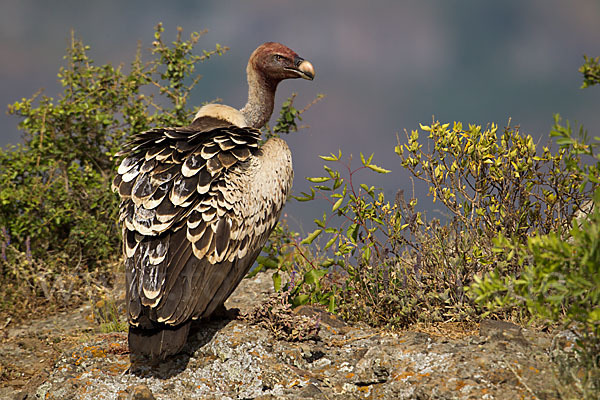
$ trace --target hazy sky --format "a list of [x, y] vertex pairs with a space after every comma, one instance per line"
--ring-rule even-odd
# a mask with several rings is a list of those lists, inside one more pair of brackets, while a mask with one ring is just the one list
[[[297, 105], [302, 106], [320, 92], [327, 98], [304, 115], [304, 121], [310, 128], [287, 138], [293, 153], [296, 177], [294, 191], [306, 190], [305, 176], [320, 175], [323, 162], [316, 155], [341, 150], [346, 154], [374, 153], [377, 163], [396, 172], [384, 177], [364, 175], [366, 180], [384, 187], [391, 197], [398, 188], [409, 188], [409, 181], [393, 151], [397, 134], [431, 121], [432, 115], [442, 121], [459, 121], [483, 124], [495, 122], [504, 127], [509, 118], [524, 131], [538, 137], [547, 137], [554, 112], [584, 124], [596, 136], [600, 125], [600, 89], [580, 90], [581, 78], [577, 70], [583, 61], [582, 54], [600, 56], [600, 2], [596, 0], [554, 0], [485, 2], [476, 0], [376, 1], [339, 0], [335, 1], [179, 1], [161, 2], [139, 1], [61, 1], [3, 0], [0, 4], [0, 101], [4, 106], [43, 88], [48, 96], [56, 96], [59, 89], [56, 79], [71, 28], [91, 49], [90, 56], [98, 63], [129, 64], [139, 41], [149, 49], [155, 24], [163, 21], [166, 37], [174, 37], [176, 26], [183, 26], [185, 34], [207, 28], [210, 32], [202, 38], [198, 48], [213, 48], [216, 42], [232, 48], [227, 54], [201, 66], [199, 71], [204, 77], [194, 94], [194, 103], [222, 97], [224, 103], [237, 107], [244, 104], [247, 91], [244, 74], [248, 56], [256, 46], [265, 41], [282, 41], [316, 67], [316, 81], [287, 81], [279, 86], [278, 104], [294, 91], [299, 93]], [[0, 145], [18, 142], [17, 118], [2, 113]], [[302, 220], [312, 213], [306, 204], [291, 202], [286, 210]]]

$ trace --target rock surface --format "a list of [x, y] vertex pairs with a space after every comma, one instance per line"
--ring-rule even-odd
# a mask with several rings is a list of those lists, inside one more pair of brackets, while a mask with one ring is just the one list
[[[199, 327], [181, 355], [156, 366], [141, 363], [130, 366], [126, 333], [100, 334], [86, 316], [85, 308], [48, 319], [36, 321], [27, 326], [3, 329], [0, 350], [1, 367], [0, 398], [13, 399], [340, 399], [358, 398], [401, 399], [553, 399], [558, 397], [549, 354], [551, 339], [547, 334], [524, 329], [506, 322], [486, 321], [470, 330], [451, 324], [397, 333], [382, 332], [363, 326], [349, 326], [318, 308], [306, 307], [296, 312], [318, 319], [320, 326], [318, 339], [301, 342], [276, 341], [270, 331], [240, 319], [208, 322]], [[246, 312], [268, 297], [271, 283], [269, 274], [260, 274], [244, 281], [226, 305]]]

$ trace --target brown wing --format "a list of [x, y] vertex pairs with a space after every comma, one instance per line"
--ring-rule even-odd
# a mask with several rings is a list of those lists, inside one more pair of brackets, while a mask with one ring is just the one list
[[191, 128], [156, 129], [138, 135], [123, 153], [127, 157], [122, 161], [112, 187], [122, 198], [120, 217], [123, 227], [129, 318], [134, 325], [143, 315], [153, 321], [176, 325], [189, 319], [209, 315], [235, 288], [257, 256], [278, 218], [291, 182], [291, 158], [288, 165], [273, 166], [263, 160], [263, 150], [258, 148], [260, 132], [254, 129], [220, 125], [214, 121], [204, 121], [204, 127], [196, 122]]

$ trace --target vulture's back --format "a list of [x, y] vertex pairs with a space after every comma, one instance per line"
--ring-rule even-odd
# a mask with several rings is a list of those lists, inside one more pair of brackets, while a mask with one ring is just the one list
[[147, 354], [156, 359], [177, 353], [186, 342], [190, 321], [208, 316], [227, 299], [253, 264], [278, 220], [292, 183], [291, 153], [283, 139], [272, 139], [259, 147], [260, 131], [252, 128], [242, 128], [219, 118], [201, 116], [189, 127], [150, 130], [136, 136], [123, 153], [124, 157], [112, 186], [121, 195], [120, 221], [123, 226], [123, 250], [125, 258], [128, 313], [130, 324], [130, 351], [134, 354]]

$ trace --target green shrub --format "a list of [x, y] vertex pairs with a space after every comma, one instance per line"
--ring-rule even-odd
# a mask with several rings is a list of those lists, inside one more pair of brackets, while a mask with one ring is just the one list
[[600, 330], [600, 192], [597, 185], [600, 181], [600, 155], [594, 151], [600, 146], [600, 137], [593, 143], [585, 143], [590, 140], [583, 129], [579, 129], [579, 138], [574, 137], [570, 124], [560, 125], [560, 116], [556, 116], [552, 134], [562, 146], [561, 151], [576, 157], [587, 156], [596, 162], [573, 162], [565, 165], [565, 172], [581, 177], [579, 188], [580, 192], [596, 191], [593, 198], [586, 198], [578, 209], [566, 235], [553, 231], [536, 230], [523, 243], [500, 233], [494, 240], [493, 252], [498, 254], [498, 259], [516, 264], [521, 268], [513, 275], [503, 275], [497, 270], [477, 280], [472, 289], [478, 303], [484, 305], [488, 312], [502, 308], [517, 306], [524, 306], [533, 318], [554, 324], [561, 323], [566, 326], [575, 325], [583, 335], [599, 336]]
[[23, 132], [24, 144], [0, 149], [0, 246], [2, 250], [0, 265], [4, 282], [0, 296], [0, 312], [20, 313], [25, 305], [56, 300], [48, 297], [44, 285], [59, 288], [65, 275], [78, 276], [70, 287], [72, 292], [85, 289], [84, 282], [105, 282], [115, 270], [115, 258], [120, 255], [120, 230], [117, 225], [118, 197], [109, 190], [117, 160], [112, 157], [129, 135], [156, 125], [185, 125], [194, 111], [187, 107], [188, 96], [200, 77], [191, 78], [197, 64], [216, 54], [222, 54], [227, 48], [217, 45], [215, 49], [193, 56], [192, 51], [202, 34], [192, 33], [189, 39], [183, 41], [180, 27], [175, 41], [167, 45], [162, 40], [163, 27], [160, 23], [156, 28], [149, 61], [144, 62], [139, 49], [127, 72], [120, 66], [104, 65], [96, 66], [88, 55], [89, 48], [72, 35], [65, 59], [67, 64], [58, 73], [63, 92], [56, 98], [37, 93], [32, 97], [9, 105], [9, 113], [20, 117], [19, 129]]
[[[570, 124], [561, 125], [560, 118], [557, 114], [551, 134], [566, 155], [565, 173], [583, 178], [579, 185], [580, 192], [595, 190], [593, 200], [589, 198], [582, 203], [566, 235], [538, 230], [524, 242], [508, 238], [501, 232], [495, 240], [494, 251], [506, 262], [518, 265], [520, 269], [514, 274], [506, 275], [497, 270], [477, 279], [470, 289], [476, 297], [476, 301], [489, 313], [509, 308], [524, 308], [532, 319], [548, 324], [571, 329], [577, 338], [574, 355], [560, 350], [555, 357], [557, 364], [557, 375], [565, 398], [597, 399], [600, 392], [600, 188], [600, 154], [596, 151], [600, 146], [600, 136], [591, 141], [586, 131], [581, 126], [576, 137]], [[586, 63], [580, 70], [584, 76], [584, 88], [598, 83], [599, 70], [598, 59], [586, 58]], [[587, 157], [580, 163], [580, 157]]]
[[570, 239], [565, 240], [555, 233], [530, 237], [525, 245], [516, 243], [501, 235], [495, 241], [494, 251], [505, 255], [524, 267], [518, 275], [500, 275], [496, 270], [476, 281], [473, 290], [478, 302], [484, 304], [491, 310], [514, 305], [525, 306], [534, 317], [553, 322], [561, 322], [568, 326], [573, 324], [585, 334], [600, 335], [600, 209], [600, 190], [595, 197], [593, 211], [570, 229]]
[[524, 307], [535, 320], [573, 330], [577, 338], [574, 355], [560, 351], [555, 355], [558, 371], [557, 376], [570, 393], [565, 394], [565, 398], [584, 398], [595, 399], [600, 390], [600, 189], [595, 195], [592, 212], [576, 222], [570, 232], [570, 238], [565, 240], [555, 233], [530, 237], [526, 245], [516, 243], [500, 235], [496, 241], [494, 250], [500, 254], [508, 254], [508, 257], [524, 267], [517, 275], [502, 275], [495, 271], [474, 282], [471, 289], [476, 296], [476, 301], [491, 313], [502, 309]]
[[[332, 208], [315, 221], [316, 228], [303, 239], [297, 234], [279, 233], [273, 236], [265, 255], [259, 259], [261, 265], [277, 268], [274, 277], [277, 289], [286, 290], [293, 284], [292, 304], [322, 303], [349, 320], [364, 321], [376, 326], [401, 327], [416, 322], [480, 319], [481, 310], [465, 290], [478, 277], [495, 269], [503, 276], [519, 272], [522, 267], [517, 260], [508, 259], [493, 251], [493, 239], [500, 233], [523, 244], [535, 232], [556, 232], [562, 238], [568, 236], [571, 220], [589, 197], [590, 188], [584, 188], [585, 174], [567, 166], [579, 164], [579, 154], [562, 149], [554, 153], [546, 146], [539, 155], [532, 138], [520, 134], [517, 128], [507, 128], [499, 135], [495, 124], [486, 129], [473, 125], [464, 130], [461, 123], [445, 124], [435, 123], [420, 128], [427, 134], [432, 151], [425, 151], [425, 141], [419, 141], [420, 132], [416, 130], [407, 135], [407, 142], [395, 147], [402, 164], [414, 177], [427, 182], [434, 200], [443, 203], [450, 214], [446, 221], [429, 220], [417, 209], [417, 198], [406, 199], [401, 189], [393, 201], [386, 200], [382, 190], [356, 181], [357, 174], [365, 169], [384, 174], [389, 172], [361, 154], [361, 167], [352, 166], [352, 156], [345, 162], [340, 153], [320, 157], [327, 162], [324, 176], [306, 178], [314, 184], [310, 191], [296, 198], [301, 201], [312, 201], [316, 198], [326, 199]], [[504, 315], [524, 316], [518, 308], [503, 310]]]
[[424, 152], [418, 140], [420, 134], [416, 130], [407, 135], [407, 144], [397, 146], [396, 151], [402, 159], [402, 165], [416, 177], [429, 184], [429, 192], [435, 201], [440, 200], [448, 210], [475, 234], [488, 242], [499, 233], [522, 241], [533, 232], [557, 232], [562, 235], [567, 231], [574, 213], [589, 196], [589, 192], [581, 193], [579, 189], [584, 178], [582, 174], [566, 167], [580, 162], [578, 156], [563, 149], [553, 154], [547, 145], [539, 155], [531, 135], [521, 135], [518, 128], [505, 128], [502, 134], [498, 135], [497, 126], [493, 124], [483, 131], [479, 126], [469, 125], [467, 130], [458, 122], [449, 130], [449, 124], [434, 123], [430, 126], [420, 126], [429, 134], [429, 138], [433, 143], [433, 151]]

